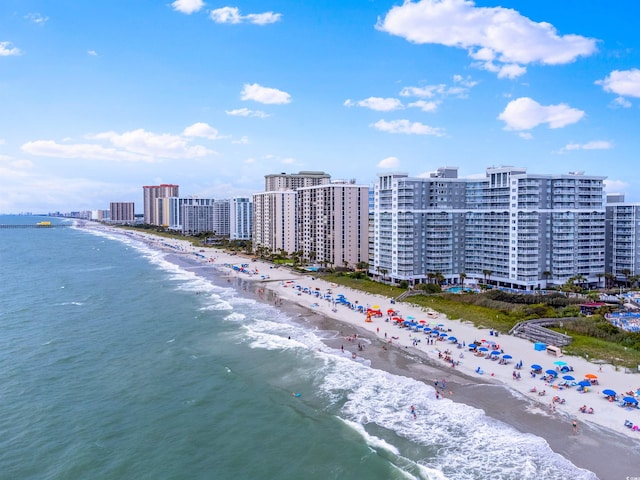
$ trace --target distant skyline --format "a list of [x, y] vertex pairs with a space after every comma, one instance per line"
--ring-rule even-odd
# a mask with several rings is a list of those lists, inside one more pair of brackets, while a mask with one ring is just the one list
[[404, 1], [246, 1], [231, 3], [196, 0], [100, 0], [69, 2], [42, 0], [3, 0], [0, 4], [0, 147], [1, 213], [108, 209], [110, 201], [133, 201], [141, 214], [143, 185], [179, 184], [181, 196], [227, 198], [263, 191], [265, 174], [317, 170], [329, 173], [333, 179], [354, 179], [362, 185], [375, 181], [377, 174], [394, 171], [422, 177], [442, 166], [458, 166], [460, 177], [482, 177], [489, 166], [509, 165], [526, 168], [528, 173], [553, 174], [575, 171], [606, 176], [607, 192], [625, 192], [627, 201], [640, 202], [640, 171], [636, 161], [640, 151], [640, 46], [634, 2], [440, 0]]

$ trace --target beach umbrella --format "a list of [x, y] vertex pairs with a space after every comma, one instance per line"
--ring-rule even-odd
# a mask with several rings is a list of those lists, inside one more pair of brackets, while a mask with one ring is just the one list
[[508, 354], [504, 354], [502, 357], [502, 358], [506, 359], [510, 359], [514, 358], [512, 356]]
[[412, 316], [407, 316], [407, 319], [412, 320], [413, 320], [416, 318]]
[[457, 342], [457, 338], [453, 336], [452, 336], [448, 338], [448, 340], [453, 342]]
[[431, 332], [431, 328], [428, 327], [424, 327], [424, 332], [429, 333], [427, 332]]
[[615, 397], [617, 395], [616, 392], [610, 389], [606, 389], [602, 391], [603, 394], [607, 396], [613, 396]]
[[420, 325], [421, 324], [425, 324], [426, 322], [426, 320], [419, 320]]
[[569, 375], [564, 375], [562, 378], [565, 380], [567, 380], [572, 381], [576, 379], [573, 376]]
[[441, 335], [439, 336], [444, 337], [448, 337], [448, 334], [443, 332], [439, 334]]
[[375, 309], [379, 309], [380, 308], [379, 305], [373, 305], [373, 307], [371, 308]]
[[556, 364], [554, 365], [562, 366], [567, 365], [567, 363], [563, 361], [556, 361], [552, 363]]
[[437, 326], [441, 327], [446, 326], [442, 323], [439, 323]]
[[498, 350], [493, 350], [492, 352], [491, 350], [491, 355], [499, 355], [501, 352]]
[[542, 367], [541, 366], [536, 364], [532, 364], [531, 367], [531, 369], [536, 370], [542, 370]]
[[489, 350], [488, 349], [487, 347], [480, 347], [478, 350], [485, 352]]
[[591, 384], [590, 382], [586, 380], [581, 380], [583, 381], [578, 382], [578, 385], [585, 387], [591, 386]]
[[633, 397], [629, 396], [627, 396], [623, 398], [623, 401], [626, 403], [630, 403], [636, 405], [638, 404], [638, 400]]
[[597, 375], [589, 373], [587, 374], [585, 374], [585, 378], [592, 379], [596, 379], [598, 378]]
[[549, 369], [544, 372], [550, 375], [557, 376], [557, 372], [555, 370]]
[[472, 343], [467, 346], [471, 349], [474, 349], [478, 347], [479, 346], [474, 343]]

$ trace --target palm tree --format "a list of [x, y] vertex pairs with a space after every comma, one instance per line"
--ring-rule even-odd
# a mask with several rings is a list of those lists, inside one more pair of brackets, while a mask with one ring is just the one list
[[484, 283], [487, 284], [493, 272], [491, 270], [485, 269], [486, 270], [482, 270], [482, 271], [484, 278]]
[[628, 288], [629, 286], [629, 278], [631, 274], [632, 273], [630, 269], [623, 269], [619, 272], [625, 277], [625, 287]]
[[459, 275], [461, 283], [462, 291], [464, 291], [464, 282], [467, 277], [467, 274], [463, 272]]
[[548, 286], [548, 281], [551, 276], [552, 275], [550, 271], [547, 270], [547, 271], [542, 272], [542, 275], [545, 280], [545, 288], [549, 287]]
[[600, 272], [601, 273], [597, 273], [596, 276], [598, 279], [598, 283], [600, 287], [601, 280], [605, 275], [604, 273]]
[[604, 275], [605, 279], [605, 288], [611, 288], [615, 279], [616, 278], [614, 274], [610, 272], [606, 272]]

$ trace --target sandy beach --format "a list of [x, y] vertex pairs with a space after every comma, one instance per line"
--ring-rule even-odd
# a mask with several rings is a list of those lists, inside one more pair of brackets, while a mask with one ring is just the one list
[[[618, 400], [632, 393], [640, 401], [640, 373], [577, 357], [566, 356], [558, 357], [536, 350], [528, 340], [477, 328], [467, 321], [448, 318], [444, 315], [406, 302], [393, 303], [389, 298], [373, 295], [328, 283], [313, 276], [297, 274], [286, 268], [277, 268], [268, 263], [210, 248], [195, 248], [186, 241], [171, 240], [143, 233], [109, 229], [119, 234], [126, 234], [171, 253], [191, 264], [222, 270], [227, 282], [236, 286], [251, 284], [256, 297], [286, 310], [304, 311], [320, 328], [342, 332], [332, 348], [344, 348], [347, 355], [370, 360], [371, 366], [432, 383], [446, 379], [446, 388], [439, 388], [439, 395], [483, 409], [487, 414], [520, 430], [545, 438], [551, 447], [577, 465], [595, 472], [602, 479], [640, 476], [640, 470], [632, 459], [640, 450], [640, 431], [626, 426], [627, 422], [640, 426], [640, 409], [610, 401], [602, 391], [614, 390]], [[407, 328], [404, 323], [393, 321], [394, 316], [438, 329], [434, 336]], [[340, 294], [352, 304], [381, 311], [382, 316], [367, 317], [365, 313], [335, 302]], [[492, 350], [478, 354], [468, 348], [474, 342], [480, 347], [502, 352], [492, 356], [501, 359], [505, 354], [512, 356], [504, 364], [486, 357]], [[579, 393], [577, 382], [589, 379], [594, 383]], [[540, 365], [543, 373], [531, 374], [531, 365]], [[594, 413], [584, 413], [579, 410], [583, 406]], [[523, 366], [517, 371], [514, 366], [521, 362]], [[568, 372], [560, 371], [562, 367], [571, 368]], [[574, 380], [562, 379], [569, 374]], [[577, 432], [571, 425], [577, 422]], [[549, 376], [558, 376], [550, 382]]]

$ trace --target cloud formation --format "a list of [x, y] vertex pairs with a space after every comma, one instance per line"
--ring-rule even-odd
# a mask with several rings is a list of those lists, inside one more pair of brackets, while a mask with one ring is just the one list
[[24, 16], [24, 18], [28, 20], [37, 25], [43, 26], [49, 19], [48, 17], [44, 17], [39, 13], [30, 13]]
[[592, 141], [582, 144], [572, 143], [568, 144], [561, 149], [559, 153], [564, 153], [568, 151], [581, 150], [608, 150], [613, 148], [613, 144], [608, 141], [601, 140], [597, 141]]
[[271, 116], [265, 112], [258, 110], [253, 110], [246, 108], [240, 108], [238, 109], [228, 110], [224, 112], [228, 115], [233, 116], [249, 117], [266, 118]]
[[274, 88], [264, 87], [256, 83], [252, 84], [245, 84], [241, 93], [241, 100], [251, 100], [265, 104], [287, 104], [291, 102], [291, 96], [286, 92]]
[[403, 108], [402, 102], [397, 99], [393, 98], [370, 97], [363, 100], [357, 101], [353, 101], [348, 99], [344, 102], [344, 106], [350, 107], [354, 106], [358, 106], [371, 109], [377, 111], [391, 111]]
[[0, 56], [16, 56], [21, 54], [22, 53], [20, 49], [16, 47], [14, 47], [12, 43], [7, 41], [3, 41], [1, 42], [0, 43]]
[[[623, 97], [628, 96], [640, 98], [640, 69], [632, 69], [623, 71], [617, 70], [612, 71], [605, 79], [596, 81], [595, 83], [602, 86], [605, 91], [617, 94]], [[628, 102], [624, 104], [624, 100], [621, 100], [621, 106], [629, 106]]]
[[388, 121], [382, 119], [370, 125], [377, 130], [390, 133], [412, 134], [419, 135], [429, 135], [441, 137], [445, 135], [444, 130], [440, 128], [428, 126], [419, 122], [411, 122], [407, 119]]
[[174, 10], [182, 13], [189, 14], [196, 12], [202, 9], [204, 5], [204, 0], [175, 0], [171, 5]]
[[382, 160], [377, 164], [377, 168], [396, 168], [398, 167], [400, 162], [398, 158], [391, 156], [393, 157], [388, 157]]
[[542, 124], [548, 124], [549, 128], [561, 128], [579, 121], [585, 116], [585, 112], [578, 109], [572, 108], [565, 104], [544, 106], [529, 97], [522, 97], [508, 103], [505, 109], [497, 118], [506, 123], [505, 130], [514, 130], [519, 131], [532, 129]]
[[96, 143], [62, 143], [51, 140], [38, 140], [25, 143], [21, 146], [21, 150], [32, 155], [38, 156], [74, 159], [78, 158], [114, 161], [145, 162], [153, 163], [165, 159], [184, 159], [197, 158], [215, 154], [215, 152], [202, 145], [190, 145], [191, 139], [195, 137], [211, 139], [219, 139], [218, 131], [205, 123], [196, 123], [184, 129], [182, 135], [166, 134], [158, 134], [141, 129], [120, 133], [109, 131], [87, 136], [87, 140], [92, 140]]
[[525, 65], [532, 64], [554, 65], [570, 63], [579, 57], [593, 54], [596, 50], [596, 40], [573, 34], [559, 35], [555, 27], [547, 22], [535, 22], [514, 10], [501, 7], [476, 7], [472, 0], [405, 0], [402, 5], [392, 7], [383, 19], [379, 19], [376, 28], [389, 34], [396, 35], [416, 44], [438, 44], [467, 50], [476, 66], [497, 73], [499, 77], [514, 78], [526, 73]]
[[283, 14], [271, 12], [267, 12], [258, 14], [252, 14], [242, 15], [237, 7], [231, 7], [227, 6], [210, 11], [210, 17], [214, 22], [224, 24], [232, 24], [249, 23], [259, 25], [264, 25], [278, 22]]

